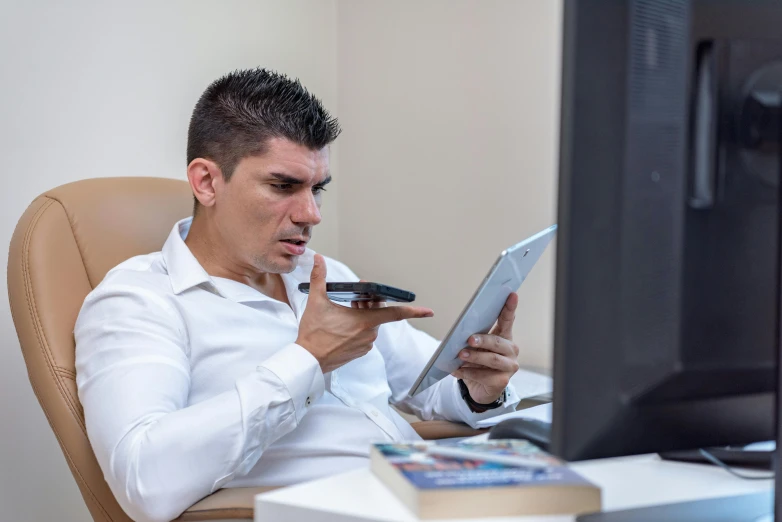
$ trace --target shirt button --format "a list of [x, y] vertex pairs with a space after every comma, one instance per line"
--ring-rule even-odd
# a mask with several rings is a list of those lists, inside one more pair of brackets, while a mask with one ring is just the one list
[[378, 412], [375, 410], [374, 410], [371, 412], [373, 416], [377, 417], [378, 416]]
[[311, 399], [312, 398], [308, 397], [307, 396], [305, 404], [306, 406], [310, 406], [311, 404]]

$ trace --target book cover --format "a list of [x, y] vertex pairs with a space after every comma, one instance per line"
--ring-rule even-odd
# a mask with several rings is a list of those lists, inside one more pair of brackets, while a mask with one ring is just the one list
[[[489, 440], [480, 442], [422, 441], [403, 443], [377, 443], [371, 449], [372, 471], [420, 518], [458, 518], [474, 516], [490, 516], [592, 512], [600, 509], [600, 491], [597, 487], [564, 465], [561, 461], [525, 440]], [[434, 445], [443, 448], [453, 448], [477, 458], [455, 457], [432, 453], [428, 450]], [[505, 462], [495, 462], [490, 459], [498, 455]], [[507, 462], [515, 459], [522, 462], [513, 464]]]
[[541, 468], [519, 466], [482, 460], [469, 460], [427, 453], [426, 446], [437, 444], [434, 440], [414, 443], [376, 444], [377, 450], [400, 472], [415, 486], [422, 489], [435, 489], [445, 487], [486, 487], [531, 484], [539, 485], [548, 484], [589, 484], [585, 479], [566, 467], [557, 459], [524, 440], [506, 440], [495, 443], [489, 441], [476, 443], [448, 444], [470, 452], [492, 455], [515, 456], [534, 459], [548, 466]]

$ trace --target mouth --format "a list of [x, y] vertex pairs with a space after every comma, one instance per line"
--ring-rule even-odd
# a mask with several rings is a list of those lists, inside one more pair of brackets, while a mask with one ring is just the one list
[[306, 245], [309, 238], [295, 237], [280, 240], [286, 250], [288, 255], [299, 256], [303, 255], [306, 249]]
[[280, 240], [283, 242], [299, 246], [303, 246], [307, 244], [308, 240], [307, 239], [289, 238], [290, 239], [286, 239]]

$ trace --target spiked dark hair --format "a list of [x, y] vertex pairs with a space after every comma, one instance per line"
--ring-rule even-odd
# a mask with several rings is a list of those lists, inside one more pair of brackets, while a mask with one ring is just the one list
[[341, 131], [338, 121], [327, 112], [320, 101], [296, 80], [291, 80], [285, 75], [261, 68], [233, 71], [210, 84], [197, 102], [189, 124], [187, 148], [187, 163], [199, 157], [211, 160], [218, 164], [226, 180], [230, 179], [236, 166], [243, 158], [264, 153], [267, 142], [272, 137], [284, 138], [314, 150], [320, 150], [335, 140]]

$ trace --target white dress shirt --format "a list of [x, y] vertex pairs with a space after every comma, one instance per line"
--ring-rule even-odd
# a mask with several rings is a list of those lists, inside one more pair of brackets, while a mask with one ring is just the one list
[[[423, 419], [461, 420], [473, 426], [480, 419], [512, 411], [520, 399], [511, 387], [503, 407], [480, 414], [472, 413], [461, 397], [456, 380], [450, 376], [410, 400], [406, 394], [439, 342], [403, 321], [381, 326], [373, 350], [324, 376], [314, 355], [295, 343], [308, 296], [297, 290], [299, 282], [308, 282], [315, 254], [308, 249], [293, 272], [282, 276], [291, 306], [273, 299], [244, 284], [207, 274], [184, 242], [192, 219], [177, 222], [161, 252], [132, 258], [111, 270], [85, 301], [75, 327], [77, 383], [89, 438], [108, 484], [123, 509], [135, 520], [169, 520], [203, 497], [223, 487], [286, 485], [367, 465], [370, 442], [420, 439], [414, 430], [389, 404]], [[326, 258], [328, 281], [358, 281], [358, 277], [340, 262]]]

